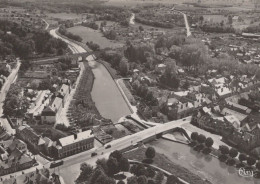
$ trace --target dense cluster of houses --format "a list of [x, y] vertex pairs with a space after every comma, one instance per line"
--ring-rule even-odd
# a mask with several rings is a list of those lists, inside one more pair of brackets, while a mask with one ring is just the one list
[[[219, 134], [223, 136], [223, 140], [231, 145], [248, 152], [259, 154], [260, 138], [260, 127], [259, 123], [257, 119], [251, 118], [255, 116], [252, 115], [253, 109], [249, 108], [248, 106], [242, 105], [238, 102], [242, 99], [249, 100], [249, 94], [253, 91], [258, 91], [260, 86], [260, 82], [254, 78], [256, 77], [249, 78], [246, 76], [242, 76], [236, 79], [231, 76], [231, 79], [222, 78], [214, 79], [210, 79], [208, 85], [211, 90], [207, 90], [213, 95], [208, 99], [212, 100], [212, 103], [205, 103], [201, 106], [199, 108], [195, 108], [192, 114], [193, 118], [192, 122], [201, 128], [211, 132]], [[203, 88], [206, 87], [202, 83]]]
[[36, 165], [36, 160], [29, 154], [27, 148], [27, 144], [21, 140], [19, 139], [13, 138], [8, 140], [0, 143], [0, 176], [26, 169], [32, 167], [35, 163]]

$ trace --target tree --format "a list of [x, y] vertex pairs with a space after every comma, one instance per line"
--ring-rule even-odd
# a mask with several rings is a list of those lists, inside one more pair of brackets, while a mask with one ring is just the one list
[[130, 165], [128, 159], [124, 157], [122, 157], [119, 162], [119, 167], [121, 171], [125, 171], [125, 172], [129, 171]]
[[43, 80], [40, 84], [39, 83], [38, 90], [46, 90], [51, 89], [52, 85], [51, 81], [48, 79]]
[[260, 161], [258, 160], [256, 164], [256, 168], [260, 171]]
[[108, 173], [108, 168], [107, 163], [107, 159], [103, 158], [104, 159], [98, 159], [96, 162], [97, 167], [101, 168], [107, 175]]
[[143, 164], [138, 164], [136, 168], [136, 173], [135, 174], [136, 176], [147, 175], [147, 172]]
[[129, 64], [126, 58], [122, 58], [119, 65], [120, 71], [123, 76], [126, 76], [128, 74], [129, 70]]
[[21, 63], [20, 69], [22, 70], [20, 71], [26, 71], [31, 67], [31, 63], [27, 60], [23, 60]]
[[135, 176], [137, 172], [137, 165], [133, 164], [135, 165], [132, 165], [130, 169], [130, 173], [134, 174]]
[[172, 175], [171, 175], [169, 176], [168, 177], [166, 183], [167, 184], [179, 184], [180, 181], [179, 180], [176, 176]]
[[230, 157], [234, 158], [237, 157], [238, 153], [238, 152], [235, 148], [231, 148], [229, 152]]
[[158, 171], [155, 177], [155, 183], [157, 184], [161, 184], [164, 179], [164, 173], [160, 171]]
[[108, 171], [109, 175], [113, 175], [119, 172], [119, 166], [116, 158], [112, 157], [110, 157], [107, 162]]
[[142, 175], [143, 176], [139, 176], [137, 180], [138, 184], [147, 184], [148, 181], [147, 180], [146, 176]]
[[251, 166], [255, 164], [256, 162], [256, 160], [255, 159], [251, 157], [247, 157], [247, 164]]
[[155, 153], [156, 153], [154, 148], [152, 147], [148, 147], [145, 153], [146, 157], [150, 159], [153, 159], [155, 157]]
[[152, 178], [154, 177], [156, 173], [154, 169], [150, 167], [147, 167], [146, 172], [147, 170], [147, 175], [145, 176]]
[[76, 182], [80, 183], [86, 181], [87, 181], [87, 180], [92, 174], [94, 170], [92, 166], [91, 166], [86, 163], [82, 163], [80, 166], [80, 170], [81, 170], [80, 174], [76, 181]]
[[234, 166], [236, 162], [234, 158], [229, 158], [227, 161], [227, 165], [232, 166]]
[[219, 148], [219, 149], [221, 153], [222, 154], [227, 155], [225, 154], [229, 154], [229, 148], [228, 147], [224, 145], [220, 145]]
[[214, 142], [212, 138], [208, 137], [205, 142], [205, 144], [207, 147], [211, 147], [212, 146]]
[[132, 176], [128, 178], [127, 179], [127, 184], [138, 184], [137, 177], [136, 176]]
[[150, 179], [149, 179], [147, 184], [156, 184], [154, 180]]
[[203, 143], [206, 141], [206, 137], [202, 134], [200, 134], [197, 139], [198, 142], [202, 144]]
[[197, 140], [199, 134], [196, 132], [192, 132], [191, 137], [192, 140], [195, 141]]
[[117, 159], [118, 163], [122, 158], [123, 156], [121, 152], [117, 150], [116, 150], [112, 152], [109, 157], [113, 157], [113, 158]]
[[144, 31], [143, 25], [142, 27], [140, 24], [139, 29], [140, 32]]
[[240, 162], [242, 162], [246, 160], [247, 160], [247, 158], [246, 154], [242, 153], [240, 153], [239, 158]]
[[230, 14], [228, 17], [228, 22], [231, 26], [233, 22], [232, 16]]
[[117, 184], [125, 184], [125, 182], [121, 180], [120, 181], [119, 180]]

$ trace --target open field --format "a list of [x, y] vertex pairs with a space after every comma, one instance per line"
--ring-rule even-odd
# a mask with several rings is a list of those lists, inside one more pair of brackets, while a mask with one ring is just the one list
[[[156, 153], [156, 154], [153, 160], [153, 165], [154, 165], [163, 169], [185, 180], [190, 183], [203, 184], [209, 183], [205, 181], [204, 181], [199, 177], [183, 167], [172, 162], [169, 158], [162, 154]], [[146, 149], [142, 147], [139, 148], [128, 152], [123, 154], [125, 157], [132, 160], [136, 160], [142, 162], [145, 158], [145, 153]]]
[[84, 17], [85, 17], [84, 14], [68, 13], [47, 13], [47, 16], [51, 18], [65, 20], [80, 19]]
[[221, 23], [219, 22], [224, 21], [224, 23], [226, 23], [228, 19], [228, 18], [222, 15], [203, 15], [205, 21], [206, 21], [214, 23]]
[[99, 30], [94, 30], [90, 28], [81, 26], [77, 26], [75, 27], [69, 28], [68, 31], [76, 35], [80, 35], [78, 36], [82, 37], [83, 41], [82, 42], [84, 43], [89, 42], [93, 41], [92, 42], [97, 44], [99, 45], [101, 49], [109, 47], [110, 48], [118, 48], [123, 46], [123, 43], [120, 43], [116, 41], [112, 41], [105, 38]]

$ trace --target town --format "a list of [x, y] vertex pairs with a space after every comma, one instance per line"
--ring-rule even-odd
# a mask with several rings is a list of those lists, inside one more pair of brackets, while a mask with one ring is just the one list
[[260, 3], [256, 0], [178, 0], [174, 3], [167, 1], [114, 0], [102, 1], [78, 0], [73, 3], [69, 1], [12, 1], [0, 0], [0, 165], [0, 183], [7, 184], [80, 183], [99, 184], [202, 184], [260, 183], [260, 46]]

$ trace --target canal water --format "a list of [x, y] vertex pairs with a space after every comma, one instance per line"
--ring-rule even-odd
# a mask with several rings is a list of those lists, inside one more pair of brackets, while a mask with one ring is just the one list
[[260, 184], [260, 181], [252, 178], [248, 178], [242, 177], [238, 175], [238, 171], [233, 167], [227, 166], [216, 158], [209, 155], [207, 156], [201, 153], [196, 152], [190, 147], [186, 145], [170, 141], [163, 139], [159, 139], [150, 143], [149, 142], [149, 146], [153, 146], [157, 152], [165, 155], [171, 160], [175, 163], [180, 165], [184, 167], [201, 177], [201, 178], [209, 180], [212, 184]]
[[91, 94], [93, 100], [99, 112], [104, 118], [111, 119], [114, 123], [118, 121], [123, 116], [131, 114], [131, 112], [128, 106], [120, 92], [116, 84], [110, 74], [105, 67], [101, 64], [92, 59], [90, 61], [88, 57], [89, 63], [91, 67], [94, 74], [95, 78]]

